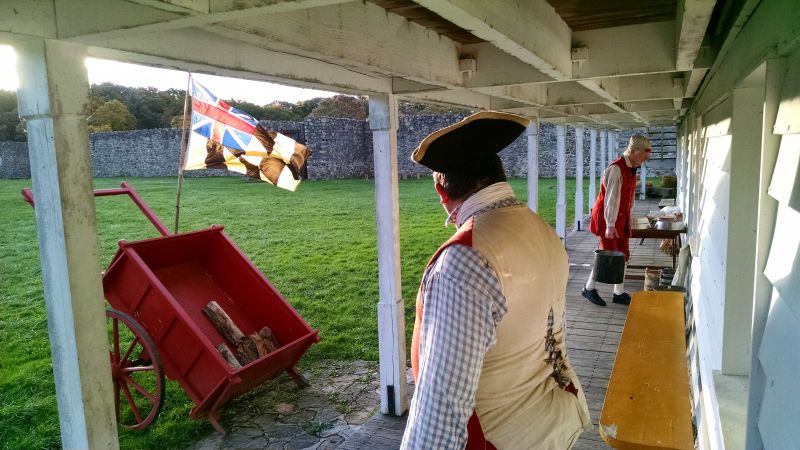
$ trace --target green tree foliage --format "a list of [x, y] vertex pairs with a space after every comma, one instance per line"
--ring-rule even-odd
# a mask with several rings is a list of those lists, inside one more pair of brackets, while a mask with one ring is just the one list
[[322, 99], [319, 103], [319, 105], [309, 114], [314, 117], [335, 117], [357, 119], [363, 120], [367, 118], [367, 99], [363, 97], [357, 97], [346, 95], [337, 95], [329, 98]]
[[249, 114], [257, 119], [261, 119], [265, 114], [265, 107], [254, 104], [250, 102], [237, 100], [231, 100], [226, 103]]
[[17, 105], [16, 94], [12, 92], [0, 90], [0, 141], [25, 141], [27, 137], [25, 131], [18, 114]]
[[295, 103], [291, 103], [282, 101], [276, 101], [264, 106], [260, 106], [246, 101], [232, 100], [227, 103], [245, 112], [260, 120], [302, 121], [324, 99], [320, 98], [315, 98], [310, 100]]
[[177, 89], [170, 89], [163, 91], [151, 87], [143, 88], [136, 88], [121, 86], [110, 83], [104, 83], [92, 86], [93, 108], [112, 100], [116, 100], [124, 104], [136, 119], [136, 129], [162, 128], [168, 128], [173, 117], [183, 113], [185, 91]]
[[101, 106], [89, 117], [88, 122], [90, 131], [119, 131], [136, 129], [137, 119], [131, 114], [126, 105], [117, 100], [110, 100]]
[[[185, 93], [182, 89], [170, 89], [163, 91], [153, 88], [136, 88], [106, 83], [91, 86], [91, 114], [89, 122], [90, 130], [99, 131], [158, 128], [180, 128], [182, 124]], [[367, 98], [346, 95], [337, 95], [330, 98], [315, 98], [295, 103], [276, 101], [267, 105], [257, 105], [248, 101], [228, 100], [228, 104], [248, 113], [259, 120], [303, 121], [309, 115], [317, 117], [337, 117], [364, 120], [368, 116]], [[0, 141], [24, 141], [26, 137], [24, 126], [18, 117], [15, 92], [0, 91]], [[464, 113], [469, 111], [464, 109], [400, 101], [399, 106], [399, 115], [423, 115]]]
[[400, 101], [398, 107], [400, 115], [432, 115], [455, 114], [468, 114], [474, 112], [467, 109], [450, 106], [441, 106], [429, 104], [410, 102], [404, 101]]
[[[170, 123], [170, 127], [173, 128], [179, 128], [179, 129], [184, 127], [184, 114], [180, 114], [180, 115], [175, 116], [171, 119]], [[186, 124], [187, 129], [188, 129], [190, 125], [190, 121], [187, 121]]]

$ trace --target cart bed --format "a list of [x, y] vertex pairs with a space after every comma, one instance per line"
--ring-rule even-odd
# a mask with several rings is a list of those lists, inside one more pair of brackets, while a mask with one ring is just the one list
[[[319, 340], [318, 333], [301, 318], [264, 276], [244, 255], [224, 233], [222, 227], [216, 226], [208, 229], [133, 242], [122, 242], [103, 279], [106, 298], [113, 307], [134, 316], [150, 334], [158, 347], [167, 376], [178, 381], [197, 405], [191, 412], [192, 417], [213, 416], [216, 410], [230, 398], [272, 378], [283, 370], [293, 370], [296, 363], [309, 347]], [[221, 343], [229, 344], [201, 310], [212, 300], [218, 302], [245, 335], [257, 332], [265, 325], [271, 329], [280, 346], [277, 350], [253, 361], [241, 368], [232, 368], [214, 348]]]

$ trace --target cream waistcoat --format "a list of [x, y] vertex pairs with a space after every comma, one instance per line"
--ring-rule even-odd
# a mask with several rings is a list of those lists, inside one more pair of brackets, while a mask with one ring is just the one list
[[[592, 429], [584, 394], [579, 381], [567, 357], [564, 339], [565, 293], [568, 275], [568, 258], [562, 243], [550, 226], [522, 204], [493, 210], [475, 216], [471, 243], [489, 262], [499, 279], [508, 305], [508, 312], [496, 328], [497, 344], [486, 354], [476, 398], [475, 408], [486, 438], [499, 449], [565, 449], [572, 445], [582, 431]], [[563, 389], [570, 383], [577, 391], [577, 395]]]

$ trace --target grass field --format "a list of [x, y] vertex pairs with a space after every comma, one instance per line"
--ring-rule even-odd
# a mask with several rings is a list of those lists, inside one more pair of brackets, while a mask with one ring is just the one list
[[[355, 359], [378, 360], [376, 304], [378, 296], [374, 187], [372, 180], [305, 181], [294, 194], [262, 183], [247, 182], [235, 177], [185, 179], [182, 197], [181, 230], [196, 230], [220, 223], [239, 248], [254, 262], [311, 326], [320, 330], [321, 342], [313, 347], [300, 363], [306, 371], [321, 359], [348, 360]], [[0, 180], [0, 244], [0, 424], [0, 448], [60, 448], [60, 440], [33, 209], [22, 201], [19, 190], [30, 185], [30, 180]], [[417, 285], [427, 259], [455, 229], [442, 227], [445, 217], [429, 179], [400, 181], [400, 239], [403, 294], [409, 340]], [[144, 431], [119, 430], [122, 448], [184, 448], [210, 429], [208, 423], [187, 418], [193, 404], [177, 383], [169, 381], [164, 408], [153, 426]], [[97, 221], [103, 268], [114, 254], [119, 239], [135, 240], [158, 235], [155, 230], [126, 196], [97, 198]], [[176, 179], [168, 178], [127, 179], [171, 230], [174, 221]], [[555, 179], [541, 179], [539, 191], [539, 213], [551, 224], [555, 223]], [[567, 225], [573, 222], [574, 179], [567, 179]], [[248, 405], [249, 396], [231, 401], [222, 412], [261, 405]], [[526, 179], [510, 180], [520, 200], [526, 202]], [[120, 179], [96, 179], [95, 188], [117, 187]]]

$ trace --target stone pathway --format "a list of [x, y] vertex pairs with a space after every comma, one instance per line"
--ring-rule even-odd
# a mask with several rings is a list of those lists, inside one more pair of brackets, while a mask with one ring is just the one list
[[[189, 448], [196, 449], [240, 448], [299, 449], [323, 449], [346, 448], [341, 445], [363, 424], [377, 412], [379, 405], [378, 363], [363, 361], [321, 361], [304, 374], [311, 385], [299, 389], [287, 375], [282, 375], [245, 395], [247, 402], [232, 402], [223, 409], [223, 421], [227, 434], [223, 435], [213, 432]], [[245, 410], [243, 405], [264, 405], [264, 409]]]
[[[320, 361], [304, 373], [311, 386], [299, 389], [288, 376], [283, 375], [246, 394], [247, 402], [232, 402], [223, 409], [223, 423], [229, 433], [223, 436], [213, 432], [195, 444], [192, 449], [242, 448], [281, 449], [395, 450], [399, 445], [407, 417], [385, 416], [379, 413], [379, 378], [377, 362], [353, 361]], [[598, 239], [585, 231], [573, 231], [566, 238], [566, 247], [570, 257], [570, 273], [567, 295], [567, 347], [570, 358], [583, 384], [595, 430], [583, 434], [572, 450], [609, 449], [597, 433], [597, 423], [627, 310], [626, 306], [609, 303], [607, 307], [598, 307], [587, 302], [579, 294], [588, 277]], [[631, 240], [632, 261], [662, 266], [671, 265], [671, 257], [659, 251], [655, 240], [647, 240], [643, 245]], [[653, 200], [637, 201], [635, 214], [642, 214], [657, 207]], [[610, 301], [612, 286], [598, 285], [601, 296]], [[632, 292], [642, 289], [641, 281], [626, 282], [627, 291]], [[245, 410], [254, 405], [263, 405], [263, 409]], [[413, 393], [413, 385], [409, 385], [409, 399]]]

